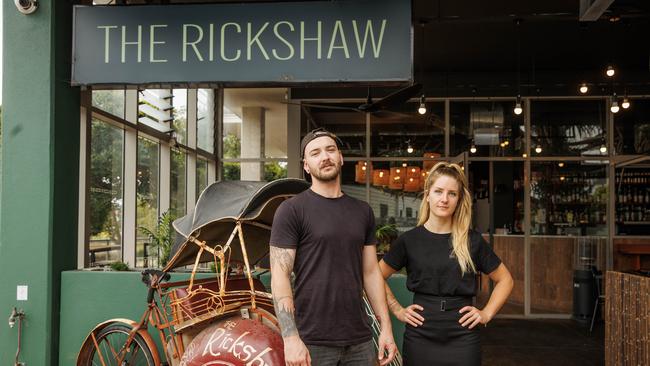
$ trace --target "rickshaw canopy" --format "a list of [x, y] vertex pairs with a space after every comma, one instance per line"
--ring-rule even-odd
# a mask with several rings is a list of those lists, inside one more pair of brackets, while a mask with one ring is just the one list
[[[224, 181], [213, 183], [202, 192], [192, 212], [174, 221], [173, 225], [176, 235], [170, 259], [164, 270], [168, 271], [186, 265], [194, 264], [200, 247], [187, 239], [193, 237], [205, 242], [211, 247], [226, 244], [238, 222], [241, 223], [249, 262], [256, 263], [269, 252], [270, 229], [276, 209], [285, 200], [309, 188], [310, 184], [302, 179], [286, 178], [270, 182], [242, 181]], [[243, 256], [238, 236], [235, 237], [230, 246], [230, 262], [243, 262]], [[214, 261], [214, 256], [205, 250], [199, 259], [200, 263], [210, 262]]]

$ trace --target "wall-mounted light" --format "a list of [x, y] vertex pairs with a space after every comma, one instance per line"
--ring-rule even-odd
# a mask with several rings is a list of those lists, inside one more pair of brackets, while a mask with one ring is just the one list
[[585, 94], [587, 93], [589, 89], [587, 84], [586, 83], [582, 83], [579, 88], [580, 93]]
[[630, 106], [630, 102], [628, 98], [626, 97], [625, 97], [622, 102], [621, 107], [624, 109], [628, 109]]
[[171, 148], [177, 147], [176, 146], [178, 145], [177, 138], [177, 134], [175, 130], [171, 129], [171, 130], [164, 132], [169, 135], [169, 138], [168, 143]]
[[613, 66], [609, 65], [606, 70], [606, 75], [609, 77], [613, 77], [615, 74], [615, 70]]
[[421, 115], [424, 115], [427, 111], [425, 100], [425, 96], [423, 93], [420, 98], [420, 104], [418, 109], [418, 113]]
[[515, 114], [518, 115], [522, 114], [523, 110], [521, 101], [521, 97], [519, 94], [517, 97], [515, 106], [513, 111], [514, 111]]

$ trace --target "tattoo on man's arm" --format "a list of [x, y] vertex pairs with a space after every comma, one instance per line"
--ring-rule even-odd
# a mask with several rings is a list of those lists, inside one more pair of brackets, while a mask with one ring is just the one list
[[298, 335], [297, 329], [294, 316], [294, 311], [293, 300], [292, 296], [282, 296], [280, 297], [274, 297], [273, 299], [277, 318], [280, 326], [281, 332], [282, 337], [287, 337], [291, 336]]
[[290, 275], [293, 270], [294, 263], [295, 259], [295, 249], [287, 249], [270, 246], [270, 256], [271, 268], [277, 268]]

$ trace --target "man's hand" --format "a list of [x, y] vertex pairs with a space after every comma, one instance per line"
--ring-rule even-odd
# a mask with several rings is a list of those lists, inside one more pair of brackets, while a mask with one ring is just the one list
[[414, 327], [419, 326], [423, 324], [424, 318], [416, 311], [422, 311], [423, 307], [416, 304], [412, 304], [405, 308], [403, 308], [396, 313], [395, 314], [396, 318], [402, 322], [410, 325]]
[[286, 366], [311, 366], [311, 359], [307, 348], [299, 336], [293, 336], [284, 338], [284, 353]]
[[[378, 343], [378, 358], [380, 362], [380, 365], [384, 365], [388, 364], [393, 361], [397, 349], [391, 332], [384, 331], [382, 330], [379, 336]], [[385, 357], [385, 352], [389, 354]]]

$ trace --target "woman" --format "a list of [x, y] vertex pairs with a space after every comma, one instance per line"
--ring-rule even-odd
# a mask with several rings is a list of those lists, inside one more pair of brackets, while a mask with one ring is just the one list
[[[386, 285], [389, 307], [396, 317], [406, 324], [403, 349], [404, 364], [413, 366], [426, 365], [481, 365], [480, 339], [477, 326], [487, 324], [501, 308], [512, 290], [513, 280], [508, 270], [477, 231], [470, 230], [471, 216], [471, 199], [464, 173], [459, 165], [441, 162], [434, 166], [427, 177], [417, 227], [401, 235], [380, 262], [380, 268], [385, 279], [406, 266], [408, 289], [414, 293], [413, 304], [404, 308], [397, 301]], [[472, 306], [472, 297], [476, 295], [478, 271], [485, 273], [496, 283], [487, 305], [482, 310]]]

